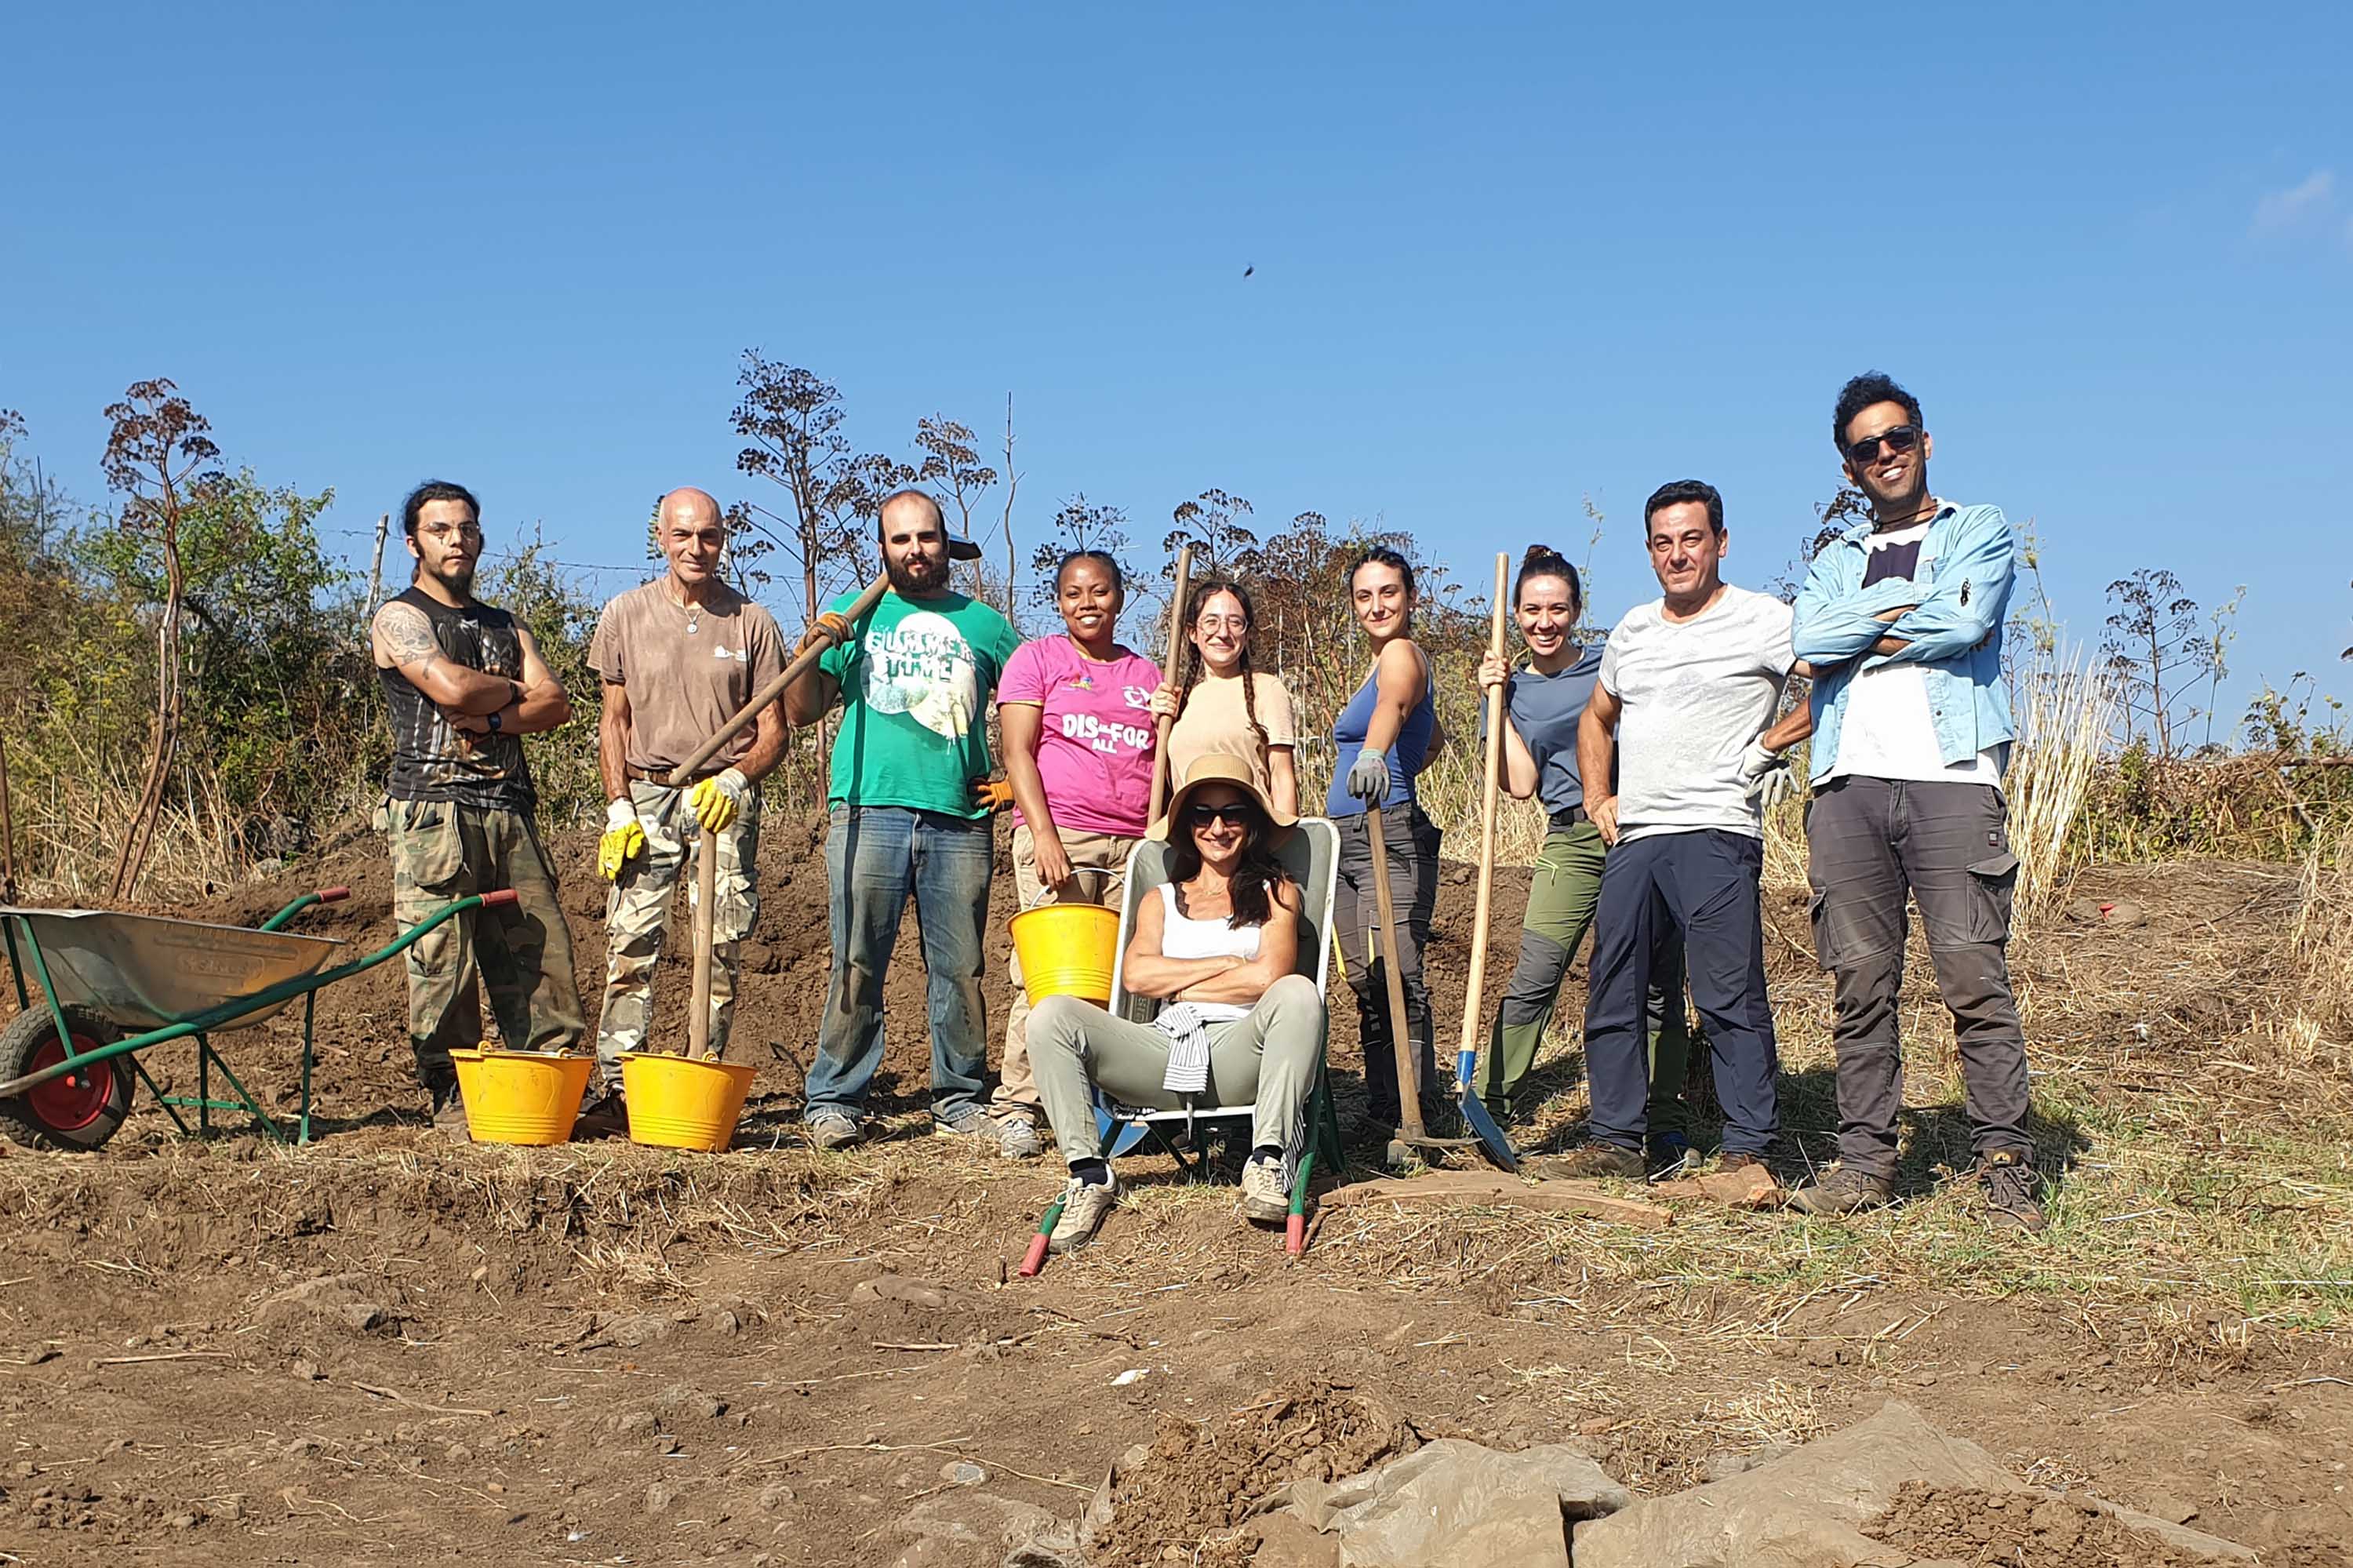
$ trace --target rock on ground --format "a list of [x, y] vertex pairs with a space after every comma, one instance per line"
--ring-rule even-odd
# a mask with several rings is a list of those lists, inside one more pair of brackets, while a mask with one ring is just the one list
[[[1575, 1528], [1576, 1568], [1899, 1568], [1918, 1561], [1913, 1552], [1866, 1537], [1862, 1527], [1894, 1504], [1904, 1483], [2005, 1493], [2034, 1493], [1978, 1445], [1938, 1432], [1910, 1405], [1891, 1400], [1873, 1417], [1757, 1467], [1682, 1493], [1647, 1500]], [[2101, 1503], [2103, 1510], [2198, 1557], [2253, 1562], [2253, 1552], [2215, 1538]]]
[[1337, 1535], [1340, 1568], [1417, 1568], [1442, 1562], [1450, 1568], [1568, 1568], [1567, 1520], [1593, 1518], [1629, 1505], [1631, 1496], [1579, 1448], [1556, 1444], [1508, 1454], [1461, 1438], [1443, 1438], [1370, 1471], [1334, 1483], [1293, 1482], [1289, 1512], [1312, 1528]]

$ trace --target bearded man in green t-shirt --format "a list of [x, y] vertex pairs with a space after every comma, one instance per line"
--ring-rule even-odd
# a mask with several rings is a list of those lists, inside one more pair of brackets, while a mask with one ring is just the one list
[[839, 699], [844, 708], [831, 755], [826, 860], [831, 892], [831, 969], [815, 1061], [806, 1086], [805, 1123], [818, 1148], [843, 1149], [860, 1140], [865, 1095], [883, 1053], [882, 1007], [885, 973], [909, 896], [914, 898], [928, 981], [934, 1116], [938, 1133], [997, 1140], [983, 1098], [987, 1030], [980, 984], [994, 843], [989, 814], [973, 788], [992, 771], [985, 723], [1000, 673], [1019, 640], [1004, 615], [949, 587], [951, 559], [976, 556], [977, 549], [949, 535], [938, 502], [919, 490], [900, 490], [885, 499], [879, 514], [880, 541], [890, 587], [871, 614], [852, 625], [843, 616], [855, 596], [839, 598], [803, 639], [802, 648], [830, 641], [815, 671], [786, 691], [785, 717], [795, 728], [814, 725]]

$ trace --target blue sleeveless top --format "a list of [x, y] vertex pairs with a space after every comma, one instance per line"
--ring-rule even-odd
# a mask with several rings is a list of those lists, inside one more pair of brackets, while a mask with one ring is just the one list
[[[1381, 803], [1384, 811], [1415, 803], [1413, 781], [1424, 765], [1436, 723], [1433, 673], [1424, 654], [1425, 690], [1419, 703], [1409, 709], [1387, 756], [1391, 789]], [[1364, 744], [1377, 700], [1377, 675], [1370, 674], [1335, 719], [1334, 778], [1327, 794], [1325, 815], [1334, 819], [1366, 814], [1366, 804], [1346, 791], [1345, 777]]]

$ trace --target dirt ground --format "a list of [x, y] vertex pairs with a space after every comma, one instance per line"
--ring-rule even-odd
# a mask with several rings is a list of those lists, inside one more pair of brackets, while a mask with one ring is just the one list
[[[2082, 1272], [1995, 1272], [2020, 1251], [1934, 1179], [1955, 1135], [1924, 1110], [1901, 1230], [1863, 1233], [1782, 1216], [1687, 1214], [1650, 1236], [1571, 1215], [1355, 1207], [1324, 1215], [1302, 1262], [1236, 1220], [1229, 1189], [1182, 1184], [1165, 1160], [1123, 1166], [1135, 1193], [1094, 1246], [1023, 1281], [1010, 1272], [1059, 1176], [1051, 1160], [1015, 1165], [928, 1137], [922, 981], [910, 921], [890, 983], [884, 1139], [843, 1155], [817, 1155], [794, 1131], [826, 977], [826, 890], [816, 823], [770, 821], [734, 1053], [762, 1071], [734, 1151], [694, 1158], [607, 1140], [543, 1150], [455, 1146], [427, 1130], [411, 1078], [396, 963], [322, 994], [316, 1144], [283, 1150], [244, 1130], [184, 1140], [147, 1098], [112, 1145], [92, 1157], [0, 1151], [0, 1564], [445, 1563], [991, 1564], [1045, 1516], [1074, 1519], [1114, 1457], [1137, 1443], [1168, 1453], [1158, 1491], [1124, 1517], [1117, 1562], [1192, 1561], [1227, 1528], [1225, 1493], [1259, 1495], [1328, 1444], [1346, 1461], [1394, 1444], [1399, 1426], [1510, 1446], [1577, 1439], [1639, 1494], [1685, 1487], [1746, 1454], [1848, 1425], [1895, 1393], [2034, 1480], [2097, 1495], [2262, 1548], [2265, 1563], [2343, 1563], [2353, 1442], [2353, 1357], [2325, 1321], [2242, 1306], [2232, 1283], [2085, 1286]], [[2230, 967], [2172, 985], [2165, 931], [2201, 929], [2260, 955], [2289, 917], [2275, 868], [2089, 874], [2084, 896], [2137, 902], [2137, 928], [2052, 921], [2031, 948], [2047, 1055], [2094, 1107], [2191, 1075], [2243, 1002]], [[388, 877], [375, 843], [357, 839], [282, 883], [240, 889], [189, 914], [249, 925], [303, 885], [350, 882], [356, 894], [301, 927], [371, 947], [389, 935]], [[1782, 1016], [1827, 1015], [1796, 897], [1771, 894], [1768, 948]], [[1468, 872], [1449, 868], [1431, 962], [1443, 1050], [1456, 1043], [1471, 900]], [[591, 835], [557, 843], [592, 1021], [604, 948]], [[220, 1041], [245, 1080], [290, 1107], [299, 1080], [292, 1017]], [[1823, 1152], [1826, 1081], [1819, 1060], [1791, 1096], [1792, 1166]], [[1361, 1104], [1353, 1011], [1336, 986], [1332, 1052], [1344, 1125]], [[1546, 1065], [1556, 1089], [1533, 1136], [1557, 1142], [1577, 1107], [1574, 1049]], [[1490, 975], [1509, 973], [1525, 882], [1503, 873]], [[1187, 1438], [1201, 1427], [1260, 1433], [1240, 1475]], [[2048, 1153], [2089, 1187], [2104, 1150], [2060, 1131]], [[2137, 1252], [2121, 1225], [2151, 1225], [2123, 1202], [2083, 1229]], [[660, 1038], [682, 1035], [683, 968], [669, 966]], [[1745, 1237], [1784, 1237], [1776, 1273], [1746, 1274]], [[1948, 1259], [1937, 1273], [1889, 1266], [1888, 1237]], [[1930, 1499], [1904, 1516], [1925, 1541], [1950, 1521]], [[151, 1058], [186, 1085], [190, 1051]], [[2266, 1093], [2226, 1074], [2232, 1107]], [[1301, 1425], [1293, 1405], [1355, 1413]]]

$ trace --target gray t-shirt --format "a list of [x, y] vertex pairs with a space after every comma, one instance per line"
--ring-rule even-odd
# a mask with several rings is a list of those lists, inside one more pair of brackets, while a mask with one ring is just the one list
[[[1603, 661], [1602, 642], [1586, 648], [1569, 666], [1549, 676], [1526, 668], [1514, 672], [1506, 691], [1509, 722], [1528, 748], [1538, 768], [1536, 793], [1548, 815], [1556, 816], [1584, 803], [1577, 751], [1577, 730]], [[1484, 739], [1486, 707], [1482, 704], [1480, 736]]]
[[1761, 837], [1761, 821], [1738, 779], [1744, 750], [1772, 723], [1784, 683], [1793, 665], [1790, 607], [1767, 595], [1727, 586], [1717, 602], [1697, 618], [1676, 625], [1664, 620], [1662, 599], [1632, 609], [1619, 622], [1607, 644], [1598, 680], [1623, 706], [1617, 731], [1620, 839], [1713, 829]]

